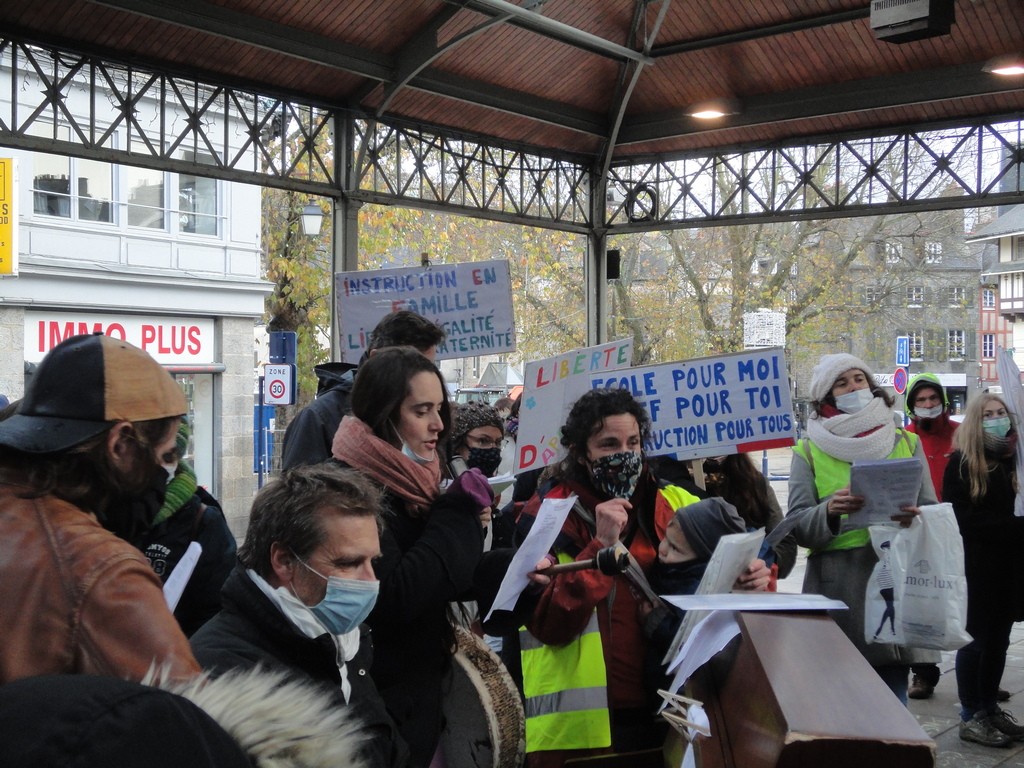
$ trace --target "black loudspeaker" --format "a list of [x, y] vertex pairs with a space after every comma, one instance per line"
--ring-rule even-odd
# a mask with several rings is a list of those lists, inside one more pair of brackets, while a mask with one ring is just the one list
[[606, 278], [609, 280], [617, 280], [620, 276], [620, 249], [609, 249], [606, 253]]

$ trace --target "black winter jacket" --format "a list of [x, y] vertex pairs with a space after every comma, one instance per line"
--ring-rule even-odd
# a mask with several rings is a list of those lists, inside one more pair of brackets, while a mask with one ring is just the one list
[[314, 370], [318, 378], [318, 389], [316, 399], [296, 415], [286, 430], [282, 454], [282, 469], [286, 470], [296, 466], [318, 464], [330, 458], [333, 439], [343, 416], [348, 413], [350, 396], [357, 368], [354, 364], [332, 362], [316, 366]]
[[[341, 690], [341, 677], [336, 661], [336, 646], [328, 634], [312, 639], [299, 632], [239, 566], [232, 572], [222, 591], [223, 609], [191, 638], [192, 649], [201, 666], [215, 674], [236, 668], [251, 668], [258, 665], [291, 672], [298, 678], [321, 683], [326, 693], [334, 698], [339, 706], [346, 706]], [[359, 652], [348, 664], [348, 677], [351, 687], [349, 706], [364, 725], [370, 737], [365, 752], [370, 767], [377, 768], [407, 765], [408, 751], [386, 711], [380, 695], [369, 673], [373, 655], [370, 629], [363, 624]]]
[[442, 729], [441, 701], [451, 665], [454, 637], [449, 617], [449, 602], [469, 598], [483, 550], [483, 533], [477, 511], [467, 498], [441, 494], [424, 517], [410, 517], [403, 501], [385, 490], [385, 525], [381, 540], [382, 557], [375, 567], [381, 585], [378, 600], [366, 622], [374, 629], [375, 648], [372, 675], [411, 753], [411, 767], [429, 766]]

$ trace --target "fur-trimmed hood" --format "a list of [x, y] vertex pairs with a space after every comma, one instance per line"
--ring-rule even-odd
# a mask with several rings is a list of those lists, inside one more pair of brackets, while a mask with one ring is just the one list
[[249, 670], [231, 670], [216, 678], [204, 674], [186, 682], [161, 680], [158, 673], [151, 672], [143, 682], [188, 699], [215, 720], [242, 748], [258, 768], [366, 768], [360, 751], [365, 738], [358, 720], [346, 709], [339, 709], [314, 685], [294, 679], [282, 672], [257, 668]]

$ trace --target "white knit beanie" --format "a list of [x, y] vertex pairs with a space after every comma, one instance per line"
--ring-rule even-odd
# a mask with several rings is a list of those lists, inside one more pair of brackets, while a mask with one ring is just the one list
[[845, 353], [824, 355], [812, 371], [810, 390], [811, 399], [820, 403], [830, 392], [832, 387], [839, 375], [850, 369], [858, 369], [862, 371], [869, 377], [872, 390], [878, 386], [872, 371], [862, 360], [851, 354]]

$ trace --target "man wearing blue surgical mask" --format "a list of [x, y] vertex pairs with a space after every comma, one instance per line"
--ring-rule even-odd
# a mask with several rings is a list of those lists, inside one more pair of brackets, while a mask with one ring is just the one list
[[369, 629], [362, 623], [375, 604], [378, 585], [372, 562], [380, 556], [381, 510], [379, 492], [357, 472], [329, 463], [293, 468], [269, 483], [255, 496], [245, 540], [238, 550], [239, 564], [222, 589], [223, 609], [190, 639], [199, 663], [215, 675], [233, 668], [271, 667], [321, 686], [341, 706], [353, 706], [369, 737], [363, 750], [367, 765], [376, 767], [405, 765], [408, 750], [398, 733], [369, 674], [372, 651]]

